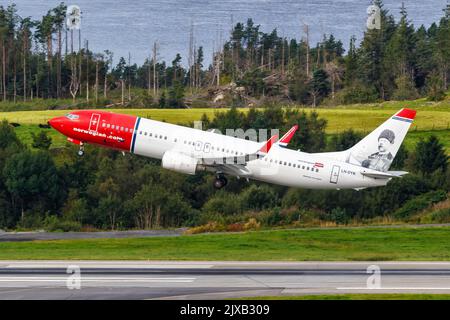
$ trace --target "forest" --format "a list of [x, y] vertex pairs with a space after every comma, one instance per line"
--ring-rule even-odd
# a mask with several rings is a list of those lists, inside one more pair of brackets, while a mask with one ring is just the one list
[[[204, 66], [204, 50], [202, 46], [189, 48], [189, 56], [183, 58], [179, 53], [169, 62], [158, 60], [157, 44], [148, 51], [153, 56], [139, 65], [130, 63], [129, 57], [120, 57], [117, 64], [113, 65], [113, 51], [96, 52], [89, 51], [89, 42], [74, 30], [67, 30], [65, 22], [67, 6], [63, 3], [52, 9], [38, 21], [19, 16], [15, 5], [0, 8], [0, 99], [14, 103], [20, 109], [21, 103], [38, 99], [73, 99], [67, 107], [74, 108], [84, 106], [80, 102], [99, 107], [113, 104], [149, 108], [174, 108], [220, 106], [260, 106], [272, 102], [286, 104], [316, 106], [413, 99], [425, 97], [433, 101], [443, 100], [449, 85], [450, 61], [450, 5], [443, 9], [443, 18], [427, 27], [416, 27], [408, 18], [407, 9], [402, 4], [400, 21], [396, 21], [391, 13], [384, 8], [381, 0], [374, 0], [381, 9], [381, 29], [367, 29], [362, 39], [353, 37], [345, 50], [343, 43], [332, 35], [324, 35], [322, 41], [313, 45], [309, 39], [309, 25], [304, 25], [304, 33], [297, 39], [281, 38], [276, 29], [266, 34], [252, 19], [234, 24], [229, 38], [215, 54], [211, 65]], [[88, 38], [88, 33], [82, 36]]]

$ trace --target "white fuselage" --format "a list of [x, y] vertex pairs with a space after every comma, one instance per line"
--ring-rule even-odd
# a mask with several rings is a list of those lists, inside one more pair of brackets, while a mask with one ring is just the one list
[[[312, 189], [360, 189], [368, 187], [385, 186], [390, 179], [376, 179], [362, 175], [360, 166], [355, 165], [329, 157], [323, 153], [312, 154], [283, 148], [275, 144], [266, 156], [247, 162], [244, 167], [250, 172], [242, 177], [285, 186]], [[131, 149], [130, 151], [136, 154], [161, 160], [167, 151], [173, 151], [199, 159], [215, 157], [231, 157], [254, 153], [262, 145], [260, 143], [219, 134], [142, 118], [138, 118]], [[364, 168], [365, 172], [370, 170]]]

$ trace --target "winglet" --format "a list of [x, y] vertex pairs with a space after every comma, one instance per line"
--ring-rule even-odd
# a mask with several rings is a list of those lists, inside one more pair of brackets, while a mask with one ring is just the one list
[[278, 141], [278, 143], [280, 146], [285, 147], [289, 144], [295, 133], [298, 129], [299, 126], [297, 125], [295, 125]]
[[260, 148], [259, 152], [264, 153], [268, 153], [273, 145], [278, 139], [278, 134], [277, 134], [273, 136]]

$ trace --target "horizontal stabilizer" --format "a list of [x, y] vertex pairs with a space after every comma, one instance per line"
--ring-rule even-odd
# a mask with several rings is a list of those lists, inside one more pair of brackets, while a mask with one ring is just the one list
[[404, 175], [408, 174], [408, 172], [402, 171], [398, 171], [378, 172], [373, 172], [375, 171], [366, 172], [364, 171], [360, 173], [365, 176], [377, 179], [385, 179], [398, 178], [403, 176]]

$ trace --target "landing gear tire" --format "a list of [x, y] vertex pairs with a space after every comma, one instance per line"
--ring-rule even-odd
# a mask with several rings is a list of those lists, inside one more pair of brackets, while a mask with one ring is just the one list
[[214, 182], [214, 188], [218, 190], [219, 190], [226, 186], [228, 182], [226, 178], [223, 176], [218, 176]]
[[78, 156], [82, 157], [84, 154], [84, 145], [82, 144], [81, 143], [80, 148], [78, 152]]

